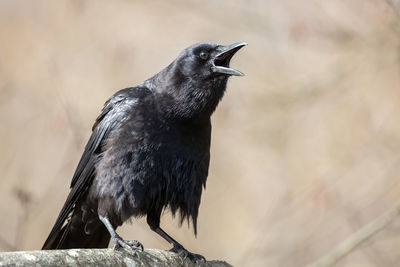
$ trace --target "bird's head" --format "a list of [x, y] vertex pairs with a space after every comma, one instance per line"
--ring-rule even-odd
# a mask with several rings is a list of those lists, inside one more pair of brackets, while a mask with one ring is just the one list
[[212, 79], [223, 76], [227, 77], [230, 76], [243, 76], [244, 74], [237, 70], [230, 68], [229, 64], [232, 57], [239, 49], [246, 45], [246, 43], [241, 42], [225, 46], [208, 43], [199, 43], [191, 46], [182, 51], [176, 60], [177, 66], [183, 75], [189, 77], [201, 80], [202, 79]]
[[201, 116], [208, 117], [212, 114], [225, 91], [227, 80], [229, 76], [243, 76], [244, 74], [237, 70], [230, 68], [230, 62], [234, 54], [247, 43], [236, 43], [226, 46], [208, 43], [197, 43], [183, 50], [179, 55], [169, 66], [149, 80], [154, 90], [166, 96], [163, 105], [167, 111], [167, 115], [177, 118], [188, 119]]

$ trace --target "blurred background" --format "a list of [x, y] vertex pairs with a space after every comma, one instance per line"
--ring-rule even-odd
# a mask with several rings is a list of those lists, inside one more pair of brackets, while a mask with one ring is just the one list
[[[209, 259], [223, 259], [236, 266], [304, 266], [317, 260], [355, 232], [396, 205], [400, 199], [400, 17], [395, 0], [342, 0], [326, 1], [256, 0], [88, 1], [74, 0], [44, 1], [0, 0], [0, 251], [40, 249], [52, 226], [67, 196], [71, 178], [91, 132], [91, 126], [106, 100], [117, 90], [139, 84], [169, 64], [182, 49], [194, 43], [204, 41], [225, 44], [242, 41], [249, 44], [234, 57], [231, 66], [246, 73], [245, 77], [230, 79], [227, 92], [213, 117], [213, 132], [210, 173], [200, 208], [197, 239], [185, 222], [180, 229], [179, 224], [167, 210], [162, 219], [162, 227], [191, 251], [202, 254]], [[396, 220], [346, 256], [337, 266], [397, 266], [400, 261], [400, 220]], [[144, 218], [122, 227], [118, 232], [127, 239], [138, 239], [148, 248], [170, 249], [170, 245], [149, 229]]]

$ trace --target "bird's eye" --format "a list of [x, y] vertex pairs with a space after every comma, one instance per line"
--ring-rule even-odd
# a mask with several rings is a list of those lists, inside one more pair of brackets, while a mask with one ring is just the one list
[[206, 60], [208, 59], [209, 55], [207, 52], [202, 51], [199, 56], [201, 59]]

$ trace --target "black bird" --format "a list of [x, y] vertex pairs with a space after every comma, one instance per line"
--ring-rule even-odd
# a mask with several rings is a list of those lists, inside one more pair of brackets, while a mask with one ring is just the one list
[[228, 77], [232, 75], [242, 76], [242, 73], [229, 67], [230, 59], [246, 43], [237, 43], [225, 46], [208, 43], [199, 43], [186, 48], [170, 65], [138, 86], [124, 89], [117, 92], [106, 102], [92, 129], [92, 133], [72, 179], [71, 190], [59, 215], [42, 249], [95, 248], [106, 248], [112, 237], [115, 248], [122, 247], [130, 249], [143, 248], [141, 242], [124, 240], [115, 232], [116, 228], [132, 217], [147, 216], [147, 222], [151, 229], [174, 246], [171, 250], [194, 261], [204, 260], [203, 256], [189, 252], [180, 244], [160, 228], [160, 216], [163, 210], [169, 207], [174, 216], [179, 210], [180, 221], [191, 220], [195, 234], [197, 234], [197, 219], [202, 191], [206, 184], [210, 159], [211, 117], [225, 91]]

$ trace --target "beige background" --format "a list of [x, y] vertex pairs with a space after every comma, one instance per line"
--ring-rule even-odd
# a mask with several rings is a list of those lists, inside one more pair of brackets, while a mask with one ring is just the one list
[[[232, 66], [244, 72], [248, 76], [230, 79], [227, 93], [213, 117], [212, 161], [207, 187], [201, 203], [197, 240], [185, 223], [181, 229], [166, 211], [161, 224], [189, 249], [212, 259], [224, 259], [237, 266], [303, 266], [318, 259], [357, 230], [396, 204], [400, 199], [400, 86], [400, 19], [385, 0], [348, 0], [323, 1], [260, 0], [86, 1], [30, 1], [0, 0], [0, 250], [40, 249], [67, 195], [70, 180], [90, 133], [91, 126], [105, 101], [117, 90], [140, 83], [169, 64], [183, 48], [196, 42], [205, 41], [226, 44], [242, 40], [250, 44], [233, 59]], [[400, 261], [400, 221], [394, 223], [342, 260], [337, 266], [397, 266]], [[119, 229], [124, 238], [139, 239], [147, 247], [168, 249], [169, 245], [149, 229], [144, 220], [140, 219]]]

